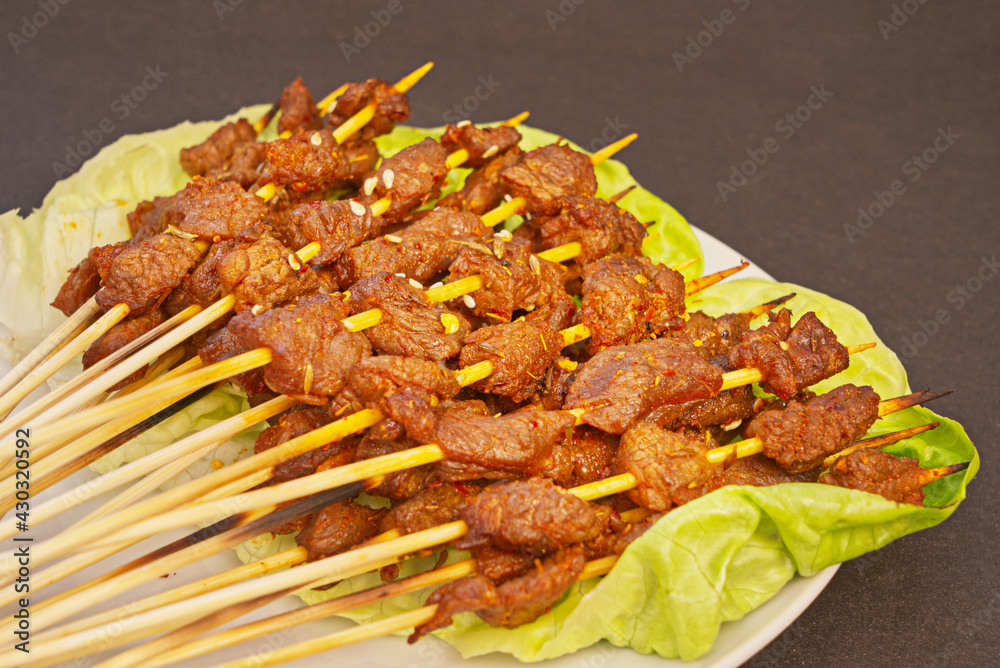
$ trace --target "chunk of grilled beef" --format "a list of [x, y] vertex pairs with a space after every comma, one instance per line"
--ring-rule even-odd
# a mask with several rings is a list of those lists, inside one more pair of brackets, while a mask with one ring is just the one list
[[338, 127], [370, 103], [374, 102], [377, 105], [373, 119], [361, 129], [360, 136], [366, 140], [391, 132], [397, 122], [404, 122], [411, 115], [407, 94], [398, 92], [389, 82], [378, 79], [370, 79], [364, 82], [350, 84], [344, 92], [339, 95], [329, 111], [327, 119], [331, 126]]
[[350, 501], [344, 501], [328, 506], [314, 515], [308, 522], [302, 532], [296, 536], [296, 543], [306, 548], [309, 562], [321, 559], [341, 553], [377, 535], [381, 519], [386, 513], [386, 509], [375, 509]]
[[447, 399], [456, 395], [461, 389], [453, 373], [437, 363], [413, 357], [381, 355], [363, 360], [350, 370], [348, 379], [350, 392], [367, 408], [377, 407], [386, 415], [412, 429], [424, 430], [430, 428], [433, 421], [431, 407], [440, 399]]
[[261, 166], [266, 159], [267, 153], [267, 145], [263, 142], [251, 142], [243, 144], [236, 148], [230, 160], [218, 167], [207, 171], [205, 176], [219, 181], [236, 183], [242, 188], [247, 189], [257, 182]]
[[387, 531], [393, 529], [404, 535], [436, 527], [460, 519], [469, 501], [481, 493], [482, 486], [475, 483], [453, 483], [437, 481], [422, 489], [408, 499], [393, 506], [382, 522], [381, 531]]
[[707, 400], [697, 400], [677, 408], [682, 411], [680, 415], [670, 416], [669, 420], [661, 422], [661, 426], [671, 429], [689, 428], [701, 430], [718, 427], [719, 431], [733, 431], [744, 421], [754, 416], [754, 405], [756, 398], [750, 385], [723, 391]]
[[657, 339], [631, 345], [606, 348], [578, 367], [566, 397], [565, 409], [584, 409], [583, 422], [610, 433], [621, 434], [638, 421], [646, 418], [663, 421], [669, 419], [670, 414], [682, 412], [681, 404], [710, 398], [720, 390], [723, 381], [721, 371], [701, 358], [693, 346], [668, 339]]
[[760, 453], [747, 457], [743, 457], [716, 469], [715, 473], [703, 484], [693, 487], [675, 489], [671, 499], [678, 505], [682, 505], [719, 488], [731, 485], [768, 486], [793, 482], [816, 482], [817, 472], [815, 470], [797, 474], [787, 472], [765, 455]]
[[191, 305], [206, 307], [218, 299], [222, 293], [222, 284], [219, 274], [219, 265], [225, 256], [237, 249], [247, 249], [254, 241], [242, 237], [220, 241], [212, 246], [198, 265], [182, 281], [163, 302], [163, 309], [168, 315], [172, 316]]
[[[255, 444], [255, 453], [261, 453], [330, 423], [332, 419], [325, 407], [319, 406], [300, 405], [280, 415], [277, 424], [269, 427], [260, 433]], [[335, 466], [351, 463], [355, 459], [356, 439], [346, 438], [339, 441], [333, 441], [274, 466], [273, 481], [284, 482], [315, 473], [323, 463], [328, 462]]]
[[808, 387], [846, 369], [850, 362], [846, 347], [838, 342], [836, 334], [818, 319], [814, 312], [805, 313], [792, 328], [790, 324], [791, 312], [787, 309], [782, 309], [776, 313], [769, 314], [770, 323], [766, 326], [745, 333], [729, 354], [730, 363], [737, 368], [755, 368], [764, 373], [765, 381], [760, 385], [767, 391], [772, 392], [783, 398], [791, 397]]
[[[116, 324], [97, 340], [84, 352], [82, 360], [84, 370], [88, 368], [147, 333], [162, 323], [166, 319], [161, 309], [155, 308], [136, 316], [131, 316]], [[144, 366], [109, 388], [108, 392], [120, 389], [142, 377], [148, 366]]]
[[440, 304], [429, 302], [423, 291], [410, 284], [407, 279], [385, 272], [380, 272], [351, 286], [348, 304], [353, 316], [377, 307], [382, 313], [380, 323], [366, 330], [366, 334], [376, 348], [387, 354], [419, 357], [430, 360], [443, 360], [457, 355], [462, 349], [462, 342], [472, 329], [468, 321], [461, 313]]
[[372, 140], [353, 137], [340, 146], [348, 165], [348, 170], [332, 187], [339, 189], [359, 189], [376, 168], [381, 157], [377, 145]]
[[583, 295], [581, 319], [591, 330], [590, 349], [593, 354], [606, 347], [631, 344], [670, 329], [677, 329], [683, 326], [683, 321], [679, 316], [685, 312], [685, 292], [683, 275], [662, 265], [655, 265], [646, 257], [611, 257], [592, 262], [583, 268]]
[[489, 487], [470, 501], [462, 513], [462, 518], [469, 526], [467, 534], [455, 542], [458, 549], [475, 549], [489, 544], [502, 549], [523, 551], [536, 555], [546, 554], [596, 537], [599, 529], [597, 515], [587, 502], [555, 486], [551, 480], [536, 477]]
[[507, 243], [496, 237], [489, 245], [478, 243], [469, 243], [462, 248], [449, 268], [450, 280], [455, 281], [473, 275], [480, 275], [484, 287], [471, 295], [455, 300], [456, 307], [461, 304], [475, 315], [497, 322], [509, 322], [514, 311], [520, 309], [531, 309], [565, 297], [564, 285], [567, 279], [567, 269], [560, 264], [541, 259], [532, 253], [524, 241], [516, 238]]
[[300, 76], [293, 81], [283, 90], [279, 104], [281, 113], [278, 119], [278, 132], [306, 132], [319, 129], [321, 125], [321, 120], [313, 97]]
[[319, 243], [321, 249], [310, 263], [314, 265], [326, 265], [334, 262], [349, 249], [377, 235], [381, 227], [380, 219], [372, 216], [370, 208], [352, 200], [338, 200], [304, 203], [274, 217], [276, 230], [283, 242], [293, 248], [299, 249], [311, 242]]
[[158, 307], [171, 291], [178, 286], [201, 257], [201, 250], [191, 241], [167, 234], [160, 234], [137, 243], [114, 244], [112, 248], [105, 247], [110, 254], [102, 257], [95, 248], [90, 257], [97, 263], [104, 287], [96, 294], [97, 304], [106, 310], [119, 303], [127, 304], [132, 315], [140, 315], [146, 311]]
[[317, 292], [319, 288], [319, 279], [311, 269], [304, 267], [293, 252], [265, 231], [257, 240], [249, 244], [239, 244], [219, 260], [217, 268], [218, 276], [223, 286], [234, 295], [236, 313], [255, 310], [257, 312], [302, 296]]
[[64, 313], [67, 317], [73, 314], [99, 291], [101, 279], [96, 262], [88, 255], [80, 263], [70, 270], [69, 274], [51, 305]]
[[213, 132], [205, 141], [192, 147], [181, 149], [180, 154], [180, 163], [185, 172], [192, 176], [203, 176], [211, 171], [223, 168], [231, 162], [238, 149], [245, 145], [256, 141], [257, 133], [252, 124], [245, 119], [241, 118], [236, 121], [226, 123]]
[[546, 249], [572, 242], [579, 242], [582, 246], [581, 254], [573, 260], [582, 266], [604, 257], [619, 255], [637, 257], [642, 255], [642, 243], [646, 235], [645, 227], [629, 212], [608, 201], [585, 195], [576, 195], [553, 201], [549, 207], [556, 214], [543, 218], [535, 218], [530, 224], [540, 229], [542, 243]]
[[477, 127], [469, 123], [460, 123], [447, 126], [439, 141], [444, 148], [450, 153], [464, 149], [469, 155], [462, 167], [476, 168], [483, 165], [491, 158], [496, 155], [507, 151], [517, 145], [522, 138], [516, 128], [502, 125], [493, 127]]
[[481, 574], [446, 584], [433, 592], [427, 601], [428, 605], [436, 604], [437, 608], [432, 619], [416, 628], [408, 640], [411, 644], [429, 632], [451, 625], [453, 615], [463, 612], [474, 612], [490, 625], [513, 628], [533, 621], [549, 610], [577, 580], [585, 565], [586, 560], [582, 546], [573, 546], [541, 561], [525, 574], [497, 585]]
[[532, 215], [546, 215], [555, 200], [576, 195], [594, 196], [597, 184], [593, 166], [588, 156], [564, 146], [552, 144], [525, 153], [519, 162], [503, 171], [500, 179], [511, 196], [526, 198], [527, 204], [526, 210]]
[[384, 197], [391, 197], [392, 203], [381, 216], [387, 225], [401, 222], [418, 207], [438, 197], [442, 183], [449, 170], [446, 164], [448, 153], [438, 142], [428, 138], [404, 149], [384, 160], [373, 176], [377, 181], [369, 193], [367, 186], [360, 201], [369, 205]]
[[568, 439], [575, 421], [573, 414], [561, 411], [543, 411], [527, 409], [495, 417], [479, 415], [467, 410], [440, 406], [429, 412], [430, 419], [399, 420], [406, 426], [408, 436], [422, 443], [435, 443], [442, 449], [448, 462], [485, 467], [501, 473], [531, 475], [542, 467], [556, 445]]
[[426, 283], [448, 269], [466, 243], [481, 242], [488, 229], [482, 223], [479, 217], [471, 213], [437, 209], [393, 235], [386, 235], [350, 249], [339, 259], [335, 266], [338, 283], [342, 289], [346, 289], [358, 282], [379, 272], [400, 273], [421, 283]]
[[515, 577], [521, 575], [534, 566], [535, 556], [524, 552], [503, 550], [491, 545], [485, 545], [474, 552], [477, 573], [487, 578], [495, 584], [500, 584]]
[[645, 508], [655, 511], [664, 511], [679, 503], [678, 495], [688, 489], [690, 485], [697, 486], [706, 482], [711, 478], [718, 466], [709, 462], [705, 457], [705, 453], [716, 444], [706, 434], [668, 431], [650, 422], [642, 422], [633, 426], [622, 436], [613, 467], [614, 474], [630, 473], [636, 477], [638, 485], [627, 493], [631, 499]]
[[516, 402], [525, 401], [543, 386], [547, 370], [559, 356], [563, 343], [562, 336], [543, 320], [530, 321], [524, 320], [493, 326], [481, 327], [466, 337], [465, 346], [461, 349], [460, 364], [464, 368], [488, 360], [493, 370], [491, 375], [473, 385], [476, 390], [510, 397]]
[[[202, 345], [198, 349], [198, 355], [205, 364], [214, 364], [253, 350], [253, 346], [247, 345], [226, 326], [211, 333]], [[270, 394], [270, 390], [264, 380], [264, 369], [257, 368], [236, 375], [229, 379], [238, 385], [250, 397]]]
[[907, 457], [898, 457], [884, 451], [863, 449], [838, 459], [830, 469], [818, 478], [819, 483], [854, 489], [880, 495], [898, 503], [922, 505], [926, 494], [921, 486], [929, 482], [926, 470], [921, 467], [918, 460]]
[[506, 192], [500, 176], [503, 171], [517, 164], [524, 153], [516, 146], [495, 156], [468, 175], [461, 190], [449, 194], [438, 201], [437, 207], [468, 211], [482, 215], [498, 206], [503, 199]]
[[868, 386], [858, 387], [852, 384], [847, 384], [804, 401], [789, 401], [783, 409], [763, 411], [752, 420], [746, 430], [746, 436], [759, 438], [762, 442], [765, 454], [776, 461], [781, 467], [793, 473], [802, 472], [819, 466], [824, 458], [842, 449], [865, 434], [878, 417], [879, 396]]
[[321, 129], [313, 132], [299, 133], [286, 138], [280, 138], [266, 144], [266, 160], [261, 164], [258, 185], [262, 186], [269, 183], [284, 187], [299, 195], [324, 191], [340, 181], [351, 176], [351, 169], [347, 157], [329, 129]]
[[613, 462], [619, 443], [619, 437], [585, 425], [575, 428], [572, 437], [567, 442], [557, 445], [554, 449], [554, 456], [550, 459], [551, 465], [541, 472], [542, 477], [551, 479], [564, 488], [570, 488], [607, 478], [610, 474]]
[[[356, 462], [407, 450], [419, 444], [402, 436], [404, 432], [402, 425], [392, 419], [386, 419], [371, 428], [359, 444], [356, 453]], [[423, 489], [433, 480], [432, 467], [426, 465], [387, 473], [379, 485], [370, 491], [372, 495], [385, 497], [398, 502], [411, 498]]]
[[239, 184], [231, 181], [221, 181], [211, 178], [200, 178], [190, 182], [164, 210], [158, 222], [163, 226], [171, 225], [189, 234], [194, 234], [203, 239], [226, 239], [234, 237], [247, 228], [261, 221], [269, 211], [262, 199], [251, 193], [246, 192]]
[[667, 335], [681, 338], [696, 346], [701, 355], [715, 364], [731, 370], [728, 357], [730, 349], [737, 343], [744, 334], [750, 331], [750, 323], [753, 317], [751, 313], [730, 313], [715, 317], [710, 316], [701, 311], [688, 312], [688, 318], [681, 329], [667, 331]]
[[353, 365], [371, 355], [370, 343], [363, 334], [347, 332], [341, 321], [347, 314], [346, 307], [339, 298], [328, 295], [314, 295], [301, 300], [294, 306], [272, 309], [255, 316], [248, 312], [238, 314], [227, 325], [245, 344], [254, 348], [265, 346], [272, 351], [273, 361], [265, 367], [265, 382], [274, 391], [294, 397], [305, 403], [323, 404], [346, 387], [348, 373]]

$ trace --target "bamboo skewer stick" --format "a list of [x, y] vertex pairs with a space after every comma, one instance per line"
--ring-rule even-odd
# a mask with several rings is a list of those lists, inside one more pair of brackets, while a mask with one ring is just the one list
[[[91, 298], [72, 315], [58, 327], [5, 375], [0, 383], [0, 396], [4, 396], [13, 388], [39, 364], [48, 358], [54, 352], [68, 343], [81, 327], [86, 327], [86, 323], [100, 311], [95, 299]], [[6, 418], [6, 414], [0, 414], [0, 419]]]

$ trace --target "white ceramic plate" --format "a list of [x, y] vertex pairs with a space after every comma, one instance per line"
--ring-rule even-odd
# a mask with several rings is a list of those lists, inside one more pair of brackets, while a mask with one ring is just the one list
[[[655, 655], [646, 656], [604, 643], [543, 664], [555, 668], [600, 668], [625, 662], [634, 668], [729, 668], [738, 666], [748, 660], [792, 623], [822, 591], [838, 569], [835, 565], [810, 578], [796, 577], [768, 602], [742, 619], [724, 624], [712, 651], [694, 663], [665, 660]], [[465, 661], [443, 641], [429, 636], [411, 647], [402, 637], [388, 637], [344, 648], [322, 655], [301, 659], [288, 665], [304, 668], [326, 668], [330, 666], [373, 666], [417, 668], [442, 668], [458, 665], [467, 668], [507, 667], [524, 665], [506, 655], [491, 655]], [[246, 643], [183, 663], [191, 667], [204, 667], [255, 655], [263, 656], [276, 649], [347, 627], [351, 623], [337, 619], [313, 623]], [[240, 564], [234, 552], [227, 551], [142, 586], [127, 595], [99, 606], [100, 610], [123, 605], [146, 596], [235, 567]], [[742, 258], [736, 251], [704, 232], [695, 228], [705, 259], [705, 274], [736, 265]], [[84, 571], [45, 591], [44, 597], [86, 581], [95, 574], [125, 563], [164, 543], [162, 536], [153, 541], [146, 541], [96, 568]], [[32, 532], [37, 540], [50, 536], [96, 508], [110, 497], [101, 497], [39, 527]], [[286, 598], [241, 619], [239, 623], [276, 614], [299, 606], [298, 599]], [[40, 495], [34, 503], [67, 490], [94, 475], [88, 471], [76, 475]], [[771, 278], [763, 269], [753, 264], [738, 276]], [[90, 657], [64, 665], [77, 667], [95, 665], [98, 658]], [[184, 536], [186, 532], [176, 531], [169, 534], [170, 540]], [[10, 367], [1, 359], [3, 373]]]

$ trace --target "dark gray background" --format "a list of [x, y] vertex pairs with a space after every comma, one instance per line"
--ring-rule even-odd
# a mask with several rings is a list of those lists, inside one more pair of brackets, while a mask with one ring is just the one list
[[[956, 393], [933, 408], [964, 423], [984, 459], [968, 499], [949, 521], [936, 528], [897, 541], [873, 556], [844, 566], [823, 594], [788, 631], [754, 660], [752, 665], [979, 666], [1000, 664], [1000, 578], [996, 564], [997, 494], [997, 360], [998, 270], [982, 263], [998, 253], [998, 7], [995, 3], [885, 0], [823, 3], [712, 0], [708, 2], [431, 2], [400, 1], [401, 9], [349, 63], [342, 48], [389, 0], [360, 3], [110, 2], [70, 1], [14, 51], [10, 36], [41, 9], [38, 1], [4, 2], [0, 12], [0, 184], [0, 209], [37, 206], [56, 179], [53, 165], [107, 117], [114, 129], [101, 146], [124, 134], [165, 127], [187, 119], [215, 119], [248, 103], [273, 101], [286, 83], [299, 74], [317, 94], [365, 77], [397, 78], [429, 59], [438, 65], [412, 93], [413, 124], [439, 125], [453, 106], [476, 121], [501, 119], [527, 109], [532, 123], [588, 146], [605, 132], [638, 132], [641, 139], [621, 155], [641, 183], [677, 207], [690, 222], [721, 238], [781, 280], [796, 282], [848, 301], [867, 313], [881, 337], [898, 352], [917, 339], [905, 362], [914, 388], [954, 388]], [[716, 185], [771, 137], [779, 146], [752, 178], [723, 201]], [[853, 244], [844, 228], [898, 178], [907, 189]], [[736, 18], [680, 72], [674, 58], [727, 8]], [[948, 128], [959, 137], [914, 183], [905, 164]], [[123, 120], [116, 100], [141, 83], [148, 65], [168, 74]], [[808, 100], [813, 85], [832, 94], [792, 136], [778, 122]], [[939, 309], [948, 320], [929, 338], [918, 333]], [[493, 89], [484, 100], [473, 99], [483, 77]], [[901, 28], [882, 35], [894, 12]], [[959, 285], [982, 288], [959, 299]], [[991, 280], [976, 284], [977, 271]]]

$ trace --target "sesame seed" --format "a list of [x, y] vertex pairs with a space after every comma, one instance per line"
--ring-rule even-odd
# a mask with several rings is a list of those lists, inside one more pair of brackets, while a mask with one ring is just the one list
[[635, 274], [634, 278], [637, 282], [643, 285], [648, 285], [649, 281], [646, 277], [641, 274]]
[[385, 169], [382, 176], [386, 189], [391, 189], [394, 181], [394, 171], [391, 169]]
[[363, 191], [366, 196], [371, 196], [377, 184], [378, 179], [377, 176], [373, 176], [364, 181]]
[[255, 304], [251, 309], [251, 313], [255, 316], [260, 314], [265, 308], [264, 306], [260, 304]]
[[529, 265], [531, 269], [536, 275], [540, 275], [541, 271], [541, 267], [538, 258], [534, 255], [529, 255]]
[[510, 231], [506, 229], [494, 234], [495, 236], [503, 240], [508, 242], [512, 240], [513, 236]]
[[410, 278], [408, 280], [409, 285], [419, 290], [423, 290], [423, 285], [419, 282], [414, 279]]
[[470, 120], [466, 119], [461, 121], [457, 124], [456, 123], [456, 127], [460, 128], [465, 127], [471, 124]]
[[396, 273], [395, 276], [398, 277], [402, 278], [406, 278], [406, 277], [405, 273]]
[[303, 267], [298, 257], [294, 253], [290, 253], [287, 258], [288, 264], [294, 271], [298, 271]]
[[498, 146], [493, 145], [483, 153], [482, 157], [487, 158], [491, 157], [496, 154], [499, 150]]
[[364, 215], [366, 210], [364, 205], [355, 200], [350, 200], [350, 206], [351, 210], [355, 215], [362, 216]]
[[790, 348], [789, 344], [785, 341], [779, 341], [779, 346], [782, 350], [786, 351]]
[[723, 424], [722, 427], [724, 431], [731, 431], [739, 427], [743, 420], [738, 418], [731, 421]]
[[432, 286], [431, 284], [430, 289], [438, 288], [443, 286], [443, 282], [439, 281], [437, 281]]
[[504, 196], [504, 200], [505, 202], [509, 202], [513, 199], [511, 195], [509, 194], [505, 194]]
[[474, 309], [476, 305], [474, 298], [470, 295], [464, 295], [462, 298], [465, 306], [470, 309]]
[[315, 132], [310, 139], [310, 143], [315, 146], [320, 146], [322, 143], [322, 138], [319, 132]]
[[391, 243], [398, 244], [402, 242], [402, 238], [398, 236], [390, 234], [385, 234], [384, 238]]
[[502, 259], [504, 255], [505, 250], [503, 242], [499, 239], [494, 239], [493, 244], [493, 253], [498, 260]]

